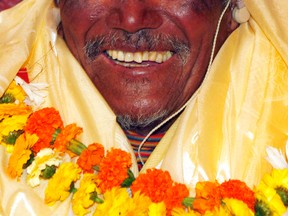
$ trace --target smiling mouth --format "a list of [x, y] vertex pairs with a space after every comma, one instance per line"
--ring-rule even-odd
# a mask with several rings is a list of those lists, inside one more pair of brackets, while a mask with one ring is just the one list
[[127, 67], [141, 67], [148, 66], [152, 63], [156, 63], [160, 64], [163, 63], [169, 59], [173, 56], [173, 52], [169, 51], [154, 51], [132, 52], [126, 52], [118, 50], [108, 50], [104, 53], [117, 64]]

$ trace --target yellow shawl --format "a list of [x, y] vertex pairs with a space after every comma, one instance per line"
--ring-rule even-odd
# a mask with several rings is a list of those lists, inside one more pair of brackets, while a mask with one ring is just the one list
[[[169, 170], [174, 180], [185, 183], [193, 189], [198, 180], [217, 180], [221, 181], [231, 178], [244, 180], [250, 187], [258, 182], [264, 172], [268, 171], [270, 167], [265, 159], [265, 150], [268, 145], [283, 148], [287, 140], [288, 128], [288, 37], [288, 12], [288, 0], [262, 0], [258, 1], [246, 0], [246, 5], [251, 14], [249, 22], [241, 25], [227, 40], [217, 55], [210, 70], [200, 88], [194, 95], [192, 101], [176, 122], [170, 129], [150, 157], [143, 170], [154, 167]], [[16, 74], [20, 67], [25, 66], [29, 69], [29, 77], [34, 82], [44, 82], [49, 84], [48, 95], [43, 106], [52, 106], [59, 110], [66, 124], [75, 122], [84, 129], [82, 140], [86, 143], [100, 142], [107, 148], [114, 146], [124, 149], [133, 155], [132, 150], [125, 136], [115, 121], [115, 116], [89, 79], [81, 67], [68, 50], [64, 42], [57, 37], [56, 28], [59, 21], [59, 12], [53, 5], [53, 0], [26, 0], [15, 7], [0, 14], [0, 94], [1, 96]], [[8, 158], [3, 147], [0, 151], [2, 163], [0, 170], [0, 201], [6, 215], [69, 215], [69, 200], [53, 207], [46, 207], [38, 196], [42, 197], [45, 185], [32, 191], [25, 183], [11, 181], [4, 173]], [[138, 172], [134, 162], [133, 172], [137, 175]]]
[[260, 1], [247, 0], [246, 5], [252, 16], [248, 23], [242, 24], [227, 40], [213, 62], [212, 70], [207, 74], [203, 83], [195, 95], [192, 102], [181, 116], [175, 130], [170, 132], [170, 137], [162, 141], [144, 168], [152, 167], [161, 163], [161, 168], [169, 170], [174, 178], [193, 187], [198, 180], [212, 180], [216, 179], [221, 182], [231, 178], [244, 180], [250, 187], [258, 182], [263, 174], [269, 170], [270, 166], [265, 159], [265, 150], [267, 146], [284, 147], [287, 140], [288, 129], [288, 31], [284, 30], [288, 28], [287, 17], [288, 1]]

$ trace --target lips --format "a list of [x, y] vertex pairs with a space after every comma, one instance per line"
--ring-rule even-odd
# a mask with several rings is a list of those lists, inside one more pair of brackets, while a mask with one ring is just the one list
[[187, 52], [187, 44], [183, 41], [173, 36], [159, 33], [157, 34], [147, 30], [142, 30], [136, 33], [129, 33], [122, 31], [113, 32], [105, 34], [94, 36], [89, 36], [93, 39], [88, 39], [84, 47], [85, 53], [89, 60], [94, 61], [99, 55], [103, 54], [116, 64], [124, 65], [128, 65], [143, 66], [160, 64], [165, 62], [175, 55], [180, 56], [180, 57]]
[[133, 52], [127, 52], [119, 50], [108, 50], [107, 49], [106, 54], [118, 64], [122, 64], [124, 66], [132, 65], [128, 63], [130, 63], [139, 64], [147, 62], [163, 63], [164, 62], [171, 58], [173, 54], [171, 51], [153, 51]]

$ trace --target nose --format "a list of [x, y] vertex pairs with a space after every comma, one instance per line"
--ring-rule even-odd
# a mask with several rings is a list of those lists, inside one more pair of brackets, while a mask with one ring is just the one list
[[156, 7], [147, 6], [148, 3], [138, 0], [130, 0], [132, 1], [126, 0], [128, 1], [121, 1], [121, 4], [118, 3], [115, 7], [111, 8], [107, 17], [106, 22], [109, 27], [115, 29], [120, 29], [132, 33], [136, 32], [143, 29], [155, 29], [159, 27], [164, 22], [159, 12]]

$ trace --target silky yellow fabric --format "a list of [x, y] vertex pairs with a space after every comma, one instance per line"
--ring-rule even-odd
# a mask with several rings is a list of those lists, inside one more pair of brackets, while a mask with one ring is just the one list
[[[201, 86], [193, 96], [193, 100], [166, 134], [148, 160], [143, 171], [148, 168], [157, 167], [169, 170], [174, 180], [185, 183], [193, 189], [198, 180], [217, 180], [222, 181], [232, 178], [244, 180], [251, 186], [258, 183], [263, 173], [269, 170], [270, 166], [265, 159], [265, 150], [268, 145], [283, 148], [287, 140], [288, 128], [288, 33], [287, 28], [288, 12], [288, 0], [282, 0], [246, 0], [246, 5], [251, 14], [251, 18], [248, 23], [242, 24], [227, 40], [217, 55], [210, 70]], [[53, 106], [60, 111], [66, 125], [75, 122], [85, 130], [81, 138], [85, 143], [100, 142], [107, 148], [114, 146], [124, 149], [133, 155], [132, 150], [125, 136], [115, 121], [115, 116], [88, 78], [82, 68], [70, 53], [62, 39], [57, 37], [56, 28], [59, 21], [59, 14], [52, 0], [26, 0], [14, 8], [0, 13], [0, 96], [3, 93], [22, 65], [26, 66], [29, 71], [29, 76], [32, 82], [44, 82], [49, 84], [47, 91], [48, 95], [43, 106]], [[39, 188], [31, 189], [22, 182], [13, 181], [6, 176], [4, 171], [8, 160], [5, 150], [1, 147], [0, 156], [2, 163], [0, 170], [0, 198], [3, 214], [8, 215], [70, 215], [69, 202], [64, 202], [53, 207], [48, 207], [44, 205], [42, 200], [45, 183]], [[136, 161], [133, 156], [134, 165], [133, 172], [137, 175]]]
[[[0, 13], [0, 67], [1, 71], [0, 76], [0, 94], [1, 96], [15, 76], [21, 65], [27, 67], [30, 80], [35, 83], [42, 82], [49, 84], [47, 91], [48, 96], [45, 98], [45, 102], [42, 107], [52, 106], [59, 110], [65, 124], [76, 123], [78, 126], [83, 127], [83, 133], [79, 138], [84, 143], [89, 144], [95, 142], [103, 144], [107, 150], [112, 147], [120, 148], [131, 153], [133, 161], [136, 161], [133, 151], [126, 138], [123, 132], [117, 124], [115, 115], [107, 105], [77, 61], [74, 58], [61, 38], [57, 38], [56, 30], [59, 20], [59, 11], [54, 6], [52, 0], [28, 0], [22, 2], [14, 8]], [[44, 190], [48, 182], [43, 182], [41, 186], [32, 190], [25, 182], [18, 182], [9, 178], [5, 173], [8, 162], [8, 155], [5, 151], [4, 147], [0, 146], [0, 156], [1, 160], [0, 173], [0, 200], [4, 215], [13, 215], [17, 216], [21, 215], [71, 215], [70, 203], [69, 199], [61, 204], [59, 203], [52, 207], [45, 205], [43, 201]], [[131, 170], [137, 175], [138, 173], [137, 164], [135, 162]]]
[[202, 85], [178, 121], [178, 127], [173, 133], [173, 139], [163, 140], [159, 148], [164, 149], [169, 144], [169, 150], [158, 150], [162, 155], [153, 154], [145, 168], [149, 168], [161, 164], [162, 168], [170, 171], [174, 179], [187, 184], [193, 188], [196, 182], [200, 180], [211, 180], [216, 179], [221, 181], [233, 178], [244, 180], [251, 186], [258, 183], [263, 173], [269, 171], [270, 166], [265, 159], [265, 150], [268, 145], [284, 149], [288, 133], [288, 42], [288, 28], [288, 1], [284, 0], [280, 1], [252, 1], [247, 0], [246, 5], [251, 14], [251, 18], [248, 23], [243, 24], [230, 36], [221, 49], [213, 63], [212, 69], [206, 76]]

